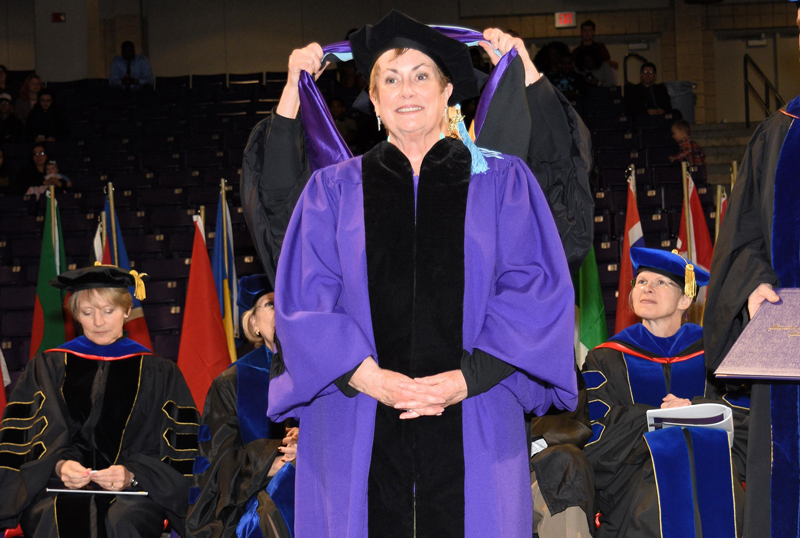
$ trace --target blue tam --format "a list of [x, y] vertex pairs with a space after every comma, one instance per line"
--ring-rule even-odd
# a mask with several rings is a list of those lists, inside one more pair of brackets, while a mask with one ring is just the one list
[[[663, 250], [647, 248], [631, 247], [630, 254], [633, 267], [636, 274], [642, 271], [652, 271], [667, 276], [684, 288], [687, 274], [686, 268], [689, 262], [675, 252], [671, 252]], [[696, 266], [693, 266], [694, 279], [698, 287], [706, 286], [709, 282], [710, 276], [708, 272]]]
[[273, 291], [272, 286], [266, 274], [258, 274], [241, 277], [239, 281], [239, 290], [237, 304], [241, 313], [253, 308], [259, 298], [264, 295]]

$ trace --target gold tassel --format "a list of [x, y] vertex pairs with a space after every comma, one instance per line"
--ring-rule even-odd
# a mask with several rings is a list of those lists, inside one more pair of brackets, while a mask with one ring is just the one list
[[[696, 297], [698, 288], [696, 282], [694, 270], [694, 266], [687, 261], [687, 264], [685, 268], [685, 281], [684, 294], [693, 299]], [[671, 252], [676, 255], [680, 256], [678, 249], [673, 249]]]
[[141, 301], [146, 298], [145, 286], [142, 277], [147, 276], [147, 273], [139, 273], [135, 270], [131, 270], [130, 273], [134, 278], [135, 283], [135, 287], [134, 296], [137, 300]]
[[465, 116], [461, 115], [459, 110], [454, 107], [448, 107], [447, 111], [448, 123], [448, 137], [453, 138], [458, 140], [462, 140], [461, 136], [459, 132], [459, 128], [458, 124], [464, 120]]

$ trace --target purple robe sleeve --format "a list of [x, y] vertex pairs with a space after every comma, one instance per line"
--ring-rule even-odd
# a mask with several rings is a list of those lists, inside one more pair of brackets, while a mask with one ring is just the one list
[[[359, 219], [362, 212], [343, 209], [339, 215], [343, 189], [350, 201], [360, 199], [360, 185], [352, 181], [336, 181], [338, 165], [316, 172], [310, 179], [294, 211], [287, 230], [276, 280], [276, 333], [281, 342], [285, 371], [271, 381], [268, 416], [277, 421], [290, 417], [299, 418], [300, 409], [306, 406], [316, 397], [338, 390], [332, 382], [357, 366], [368, 357], [376, 355], [371, 337], [371, 327], [364, 327], [351, 316], [342, 263], [365, 264], [365, 260], [340, 259], [340, 251], [348, 248], [353, 236], [349, 227], [354, 219]], [[360, 162], [356, 176], [360, 182]], [[347, 208], [356, 205], [348, 202]]]
[[[574, 410], [577, 400], [577, 381], [574, 370], [573, 336], [574, 332], [574, 292], [561, 240], [546, 200], [537, 181], [524, 163], [515, 157], [504, 156], [504, 161], [494, 182], [494, 193], [484, 192], [490, 182], [479, 177], [473, 180], [473, 187], [482, 191], [475, 199], [487, 203], [486, 198], [494, 200], [496, 221], [467, 224], [484, 230], [475, 234], [481, 250], [494, 253], [494, 273], [482, 323], [478, 322], [479, 331], [468, 349], [478, 348], [512, 365], [529, 377], [531, 382], [520, 384], [516, 373], [500, 383], [515, 392], [526, 409], [542, 414], [554, 403], [558, 408]], [[519, 394], [518, 388], [526, 386], [526, 394]], [[475, 300], [479, 303], [479, 292], [474, 290]], [[465, 331], [465, 343], [469, 343], [470, 337]]]

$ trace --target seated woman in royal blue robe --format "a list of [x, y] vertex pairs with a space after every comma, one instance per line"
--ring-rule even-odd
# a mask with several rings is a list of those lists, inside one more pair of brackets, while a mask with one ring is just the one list
[[214, 380], [207, 395], [199, 437], [199, 453], [194, 468], [194, 484], [190, 491], [187, 527], [190, 537], [203, 538], [237, 537], [282, 538], [291, 536], [293, 519], [294, 465], [297, 444], [298, 428], [285, 428], [283, 424], [273, 423], [266, 416], [269, 393], [269, 374], [275, 346], [274, 293], [266, 274], [241, 277], [239, 284], [238, 307], [243, 314], [241, 326], [247, 339], [257, 346], [255, 350], [240, 358]]
[[[714, 384], [705, 367], [701, 326], [683, 321], [699, 287], [708, 284], [708, 273], [689, 264], [679, 254], [654, 249], [631, 248], [631, 259], [636, 276], [631, 294], [631, 306], [642, 322], [623, 330], [588, 354], [583, 370], [593, 434], [584, 450], [595, 471], [596, 502], [602, 515], [596, 537], [678, 537], [695, 536], [695, 525], [709, 535], [709, 529], [715, 529], [715, 536], [735, 536], [741, 532], [744, 468], [749, 397], [728, 393]], [[691, 428], [685, 433], [678, 428], [667, 428], [649, 433], [646, 414], [649, 409], [682, 407], [711, 401], [728, 405], [733, 409], [735, 432], [732, 450], [724, 432]], [[676, 477], [684, 479], [680, 489], [669, 482]], [[692, 492], [692, 480], [698, 484], [696, 496]], [[684, 465], [674, 463], [677, 456], [681, 458]], [[695, 518], [695, 505], [701, 517]]]
[[[164, 530], [165, 518], [174, 529], [183, 535], [193, 463], [196, 452], [199, 416], [186, 383], [175, 363], [162, 358], [124, 335], [123, 326], [130, 313], [133, 301], [127, 287], [135, 288], [136, 299], [144, 300], [144, 285], [136, 271], [127, 272], [113, 266], [98, 266], [62, 273], [51, 285], [72, 291], [68, 308], [83, 330], [84, 335], [37, 355], [28, 364], [5, 409], [0, 430], [0, 529], [20, 525], [26, 538], [84, 538], [90, 536], [159, 538]], [[47, 492], [47, 488], [72, 490], [58, 493]], [[78, 490], [95, 490], [94, 495]]]

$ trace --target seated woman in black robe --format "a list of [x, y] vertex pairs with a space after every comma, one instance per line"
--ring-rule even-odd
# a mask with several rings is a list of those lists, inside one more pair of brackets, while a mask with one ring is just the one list
[[190, 489], [187, 528], [190, 537], [203, 538], [237, 537], [282, 538], [291, 536], [294, 506], [294, 460], [296, 455], [298, 428], [286, 428], [281, 424], [272, 423], [266, 416], [269, 388], [269, 375], [275, 344], [274, 294], [267, 275], [253, 275], [240, 278], [238, 306], [243, 313], [241, 326], [248, 340], [258, 346], [255, 350], [240, 358], [214, 380], [207, 395], [199, 437], [199, 453], [194, 469], [194, 486]]
[[[73, 291], [68, 304], [73, 316], [82, 326], [84, 335], [32, 358], [13, 392], [4, 413], [0, 436], [0, 529], [20, 524], [26, 538], [113, 537], [160, 537], [166, 519], [178, 533], [183, 533], [192, 466], [196, 452], [199, 416], [181, 372], [174, 363], [162, 358], [123, 335], [123, 325], [130, 312], [133, 300], [127, 288], [135, 285], [137, 299], [144, 299], [144, 286], [139, 275], [113, 266], [98, 266], [66, 272], [50, 283], [56, 287]], [[77, 490], [96, 490], [97, 494], [80, 494]], [[47, 489], [74, 490], [55, 493]]]
[[[708, 284], [708, 273], [689, 264], [677, 254], [654, 249], [631, 248], [631, 259], [636, 276], [631, 294], [632, 308], [643, 321], [620, 332], [588, 354], [583, 368], [593, 435], [583, 449], [595, 472], [596, 502], [602, 515], [596, 537], [651, 537], [666, 538], [695, 536], [695, 525], [709, 535], [711, 526], [722, 536], [732, 536], [741, 529], [743, 491], [741, 482], [744, 468], [749, 397], [724, 393], [724, 389], [713, 385], [705, 367], [701, 326], [682, 321], [696, 294], [697, 287]], [[692, 444], [685, 441], [680, 428], [668, 428], [648, 433], [647, 411], [711, 402], [727, 405], [733, 409], [735, 435], [731, 450], [725, 435], [716, 450], [700, 449], [693, 427], [691, 433]], [[664, 473], [659, 445], [672, 454], [685, 454], [685, 464]], [[686, 477], [683, 490], [671, 487], [669, 478]], [[692, 481], [697, 483], [697, 495], [692, 494]], [[667, 442], [654, 436], [670, 435]], [[713, 465], [703, 461], [711, 456]], [[677, 511], [686, 517], [673, 517]], [[708, 510], [709, 498], [714, 509]]]

